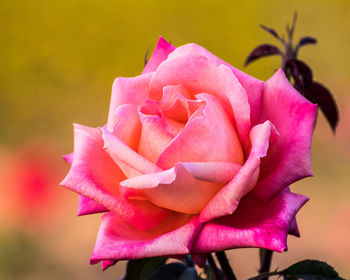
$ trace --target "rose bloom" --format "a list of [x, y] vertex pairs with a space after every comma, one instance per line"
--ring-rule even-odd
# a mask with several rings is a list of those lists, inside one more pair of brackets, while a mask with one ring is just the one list
[[318, 106], [311, 103], [295, 90], [286, 78], [282, 70], [278, 70], [266, 83], [244, 73], [218, 58], [197, 44], [189, 44], [176, 48], [161, 38], [153, 54], [140, 77], [118, 78], [114, 82], [107, 124], [100, 129], [74, 124], [74, 153], [65, 157], [72, 166], [62, 185], [80, 194], [78, 215], [104, 212], [95, 247], [90, 262], [94, 264], [102, 261], [103, 269], [121, 259], [132, 259], [156, 256], [178, 256], [192, 253], [196, 258], [210, 252], [243, 247], [259, 247], [281, 252], [287, 249], [286, 241], [288, 232], [298, 236], [295, 215], [308, 198], [290, 191], [289, 184], [312, 174], [310, 158], [311, 139]]

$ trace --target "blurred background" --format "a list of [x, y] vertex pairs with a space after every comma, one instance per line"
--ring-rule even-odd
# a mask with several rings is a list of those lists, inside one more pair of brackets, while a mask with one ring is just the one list
[[[307, 34], [316, 37], [319, 44], [303, 47], [299, 56], [313, 68], [315, 80], [322, 82], [333, 92], [340, 109], [340, 122], [335, 136], [331, 131], [323, 115], [319, 114], [312, 151], [314, 176], [294, 185], [292, 190], [312, 198], [297, 216], [302, 238], [289, 237], [289, 252], [275, 255], [272, 268], [287, 266], [299, 260], [308, 258], [324, 260], [337, 268], [344, 278], [350, 277], [350, 112], [350, 51], [350, 0], [254, 1], [191, 1], [187, 0], [169, 1], [152, 0], [146, 1], [122, 1], [64, 0], [58, 1], [20, 0], [0, 0], [0, 129], [0, 279], [118, 279], [123, 273], [123, 261], [103, 273], [98, 265], [91, 267], [88, 263], [99, 226], [99, 215], [76, 218], [78, 195], [57, 186], [70, 167], [60, 158], [73, 150], [72, 122], [93, 126], [101, 126], [106, 122], [112, 83], [117, 76], [136, 76], [142, 71], [146, 50], [153, 50], [160, 34], [176, 46], [192, 42], [198, 43], [229, 63], [258, 78], [266, 80], [281, 64], [279, 56], [262, 59], [243, 69], [244, 61], [249, 52], [260, 43], [278, 43], [258, 25], [264, 24], [284, 34], [284, 25], [291, 22], [294, 10], [299, 14], [295, 40]], [[258, 268], [257, 249], [230, 250], [229, 256], [239, 279], [255, 275]]]

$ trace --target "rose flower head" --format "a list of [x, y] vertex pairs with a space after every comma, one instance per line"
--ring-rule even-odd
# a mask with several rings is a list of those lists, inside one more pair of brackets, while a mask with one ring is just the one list
[[141, 75], [130, 78], [117, 78], [114, 82], [107, 124], [100, 128], [95, 128], [74, 124], [74, 152], [64, 158], [71, 163], [71, 169], [61, 184], [79, 194], [79, 215], [106, 212], [103, 216], [95, 247], [90, 262], [94, 264], [102, 261], [104, 268], [122, 259], [133, 259], [156, 256], [176, 256], [188, 254], [202, 255], [211, 252], [242, 247], [259, 247], [281, 252], [287, 249], [286, 241], [288, 233], [298, 235], [295, 215], [308, 198], [290, 191], [289, 184], [312, 174], [310, 157], [311, 141], [317, 111], [317, 107], [299, 94], [287, 80], [282, 70], [278, 70], [266, 83], [244, 73], [218, 58], [199, 45], [189, 44], [176, 48], [161, 38]]

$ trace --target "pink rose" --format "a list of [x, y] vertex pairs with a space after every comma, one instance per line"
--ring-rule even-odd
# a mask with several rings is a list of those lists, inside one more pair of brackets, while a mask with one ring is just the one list
[[108, 211], [102, 220], [94, 251], [90, 261], [92, 265], [103, 260], [103, 267], [107, 267], [117, 260], [157, 256], [172, 256], [188, 254], [199, 254], [239, 247], [260, 247], [281, 252], [287, 249], [286, 238], [289, 231], [297, 235], [295, 215], [307, 200], [304, 196], [290, 192], [289, 184], [311, 175], [310, 148], [317, 107], [301, 96], [289, 83], [282, 70], [278, 71], [265, 83], [246, 74], [228, 64], [196, 44], [190, 44], [175, 48], [161, 37], [154, 52], [140, 77], [118, 78], [114, 82], [107, 124], [102, 128], [93, 128], [74, 124], [74, 154], [66, 156], [67, 161], [71, 161], [72, 166], [62, 185], [80, 194], [79, 205], [79, 215]]

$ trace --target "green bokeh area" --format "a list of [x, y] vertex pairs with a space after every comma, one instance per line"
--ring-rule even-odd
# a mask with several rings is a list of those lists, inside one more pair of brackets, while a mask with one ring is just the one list
[[[215, 54], [239, 68], [243, 68], [244, 59], [252, 48], [262, 42], [273, 42], [273, 39], [259, 29], [258, 24], [263, 23], [284, 32], [284, 24], [290, 21], [294, 10], [299, 11], [297, 35], [304, 34], [317, 36], [320, 42], [319, 46], [305, 48], [302, 55], [307, 57], [320, 76], [326, 76], [330, 73], [339, 72], [349, 75], [349, 69], [346, 64], [349, 59], [349, 33], [345, 31], [350, 29], [349, 13], [350, 1], [296, 1], [292, 4], [285, 1], [111, 1], [66, 0], [58, 1], [25, 1], [4, 0], [0, 2], [0, 78], [0, 145], [18, 145], [32, 137], [53, 137], [65, 144], [72, 132], [71, 123], [76, 122], [94, 126], [104, 124], [106, 119], [112, 82], [118, 76], [134, 76], [142, 71], [144, 56], [148, 48], [153, 49], [159, 36], [162, 35], [176, 46], [191, 42], [195, 42], [204, 46]], [[268, 78], [279, 65], [279, 58], [269, 58], [247, 68], [246, 71], [262, 79]]]

